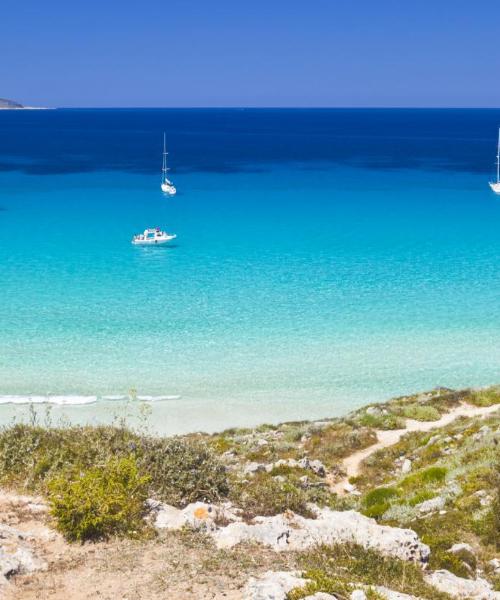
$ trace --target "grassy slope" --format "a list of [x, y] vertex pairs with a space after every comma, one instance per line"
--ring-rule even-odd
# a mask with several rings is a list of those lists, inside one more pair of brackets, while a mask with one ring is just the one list
[[[487, 564], [500, 550], [499, 464], [500, 456], [498, 441], [500, 417], [498, 412], [485, 419], [460, 419], [445, 427], [431, 432], [407, 434], [395, 445], [367, 457], [355, 482], [362, 496], [339, 497], [331, 492], [324, 479], [308, 470], [285, 466], [251, 476], [242, 471], [250, 461], [268, 464], [281, 459], [319, 458], [333, 475], [341, 470], [342, 458], [376, 442], [376, 429], [396, 429], [404, 426], [404, 419], [434, 420], [461, 402], [484, 406], [500, 403], [499, 387], [480, 391], [461, 391], [441, 390], [393, 400], [384, 404], [361, 409], [346, 417], [320, 422], [285, 423], [277, 426], [264, 425], [254, 430], [229, 430], [217, 435], [196, 434], [172, 440], [160, 440], [119, 427], [60, 428], [19, 425], [4, 429], [0, 435], [0, 485], [20, 490], [46, 493], [50, 482], [61, 475], [70, 479], [95, 465], [106, 465], [112, 456], [134, 457], [140, 471], [150, 476], [150, 494], [178, 506], [200, 498], [214, 501], [228, 498], [243, 509], [248, 520], [257, 514], [275, 514], [287, 509], [309, 516], [308, 501], [338, 509], [355, 508], [383, 523], [413, 528], [431, 546], [431, 568], [446, 568], [461, 576], [473, 577], [477, 567], [499, 589], [500, 583]], [[317, 549], [295, 557], [291, 562], [307, 571], [314, 581], [312, 590], [339, 591], [350, 581], [384, 585], [409, 593], [418, 591], [422, 597], [442, 598], [429, 590], [416, 570], [398, 561], [384, 559], [355, 547]], [[417, 504], [439, 496], [445, 500], [444, 509], [424, 516]], [[475, 555], [456, 556], [448, 552], [451, 544], [469, 542], [475, 550]], [[402, 456], [413, 461], [410, 473], [401, 473]]]

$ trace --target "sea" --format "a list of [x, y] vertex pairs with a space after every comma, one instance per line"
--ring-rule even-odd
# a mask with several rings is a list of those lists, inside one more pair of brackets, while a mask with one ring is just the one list
[[[262, 423], [338, 416], [364, 404], [442, 386], [456, 388], [494, 384], [500, 382], [500, 196], [493, 195], [487, 183], [493, 177], [500, 110], [366, 109], [58, 109], [0, 111], [0, 424], [26, 418], [81, 423], [102, 423], [124, 418], [139, 419], [146, 412], [152, 429], [163, 434], [252, 426]], [[168, 247], [134, 247], [131, 236], [156, 225], [178, 236]], [[179, 192], [166, 197], [160, 189], [163, 131], [167, 140], [170, 177]]]

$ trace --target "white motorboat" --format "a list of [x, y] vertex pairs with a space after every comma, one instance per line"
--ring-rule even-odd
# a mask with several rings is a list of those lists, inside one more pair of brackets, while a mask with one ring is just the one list
[[164, 145], [163, 154], [162, 173], [161, 190], [165, 193], [169, 195], [176, 195], [176, 189], [172, 182], [168, 179], [167, 174], [168, 169], [167, 164], [166, 139], [164, 132]]
[[500, 194], [500, 129], [499, 127], [498, 143], [497, 148], [496, 165], [497, 175], [496, 182], [489, 182], [489, 184], [493, 192], [497, 193], [495, 194]]
[[165, 244], [178, 237], [174, 234], [170, 234], [164, 231], [159, 228], [150, 228], [145, 230], [142, 234], [138, 234], [133, 237], [132, 242], [133, 245], [161, 245]]

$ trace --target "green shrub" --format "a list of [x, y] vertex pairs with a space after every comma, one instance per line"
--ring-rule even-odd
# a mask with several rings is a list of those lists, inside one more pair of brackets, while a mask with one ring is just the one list
[[[384, 556], [373, 550], [369, 550], [354, 544], [341, 544], [330, 546], [322, 545], [311, 549], [299, 555], [298, 560], [298, 566], [306, 571], [314, 586], [310, 590], [323, 591], [333, 593], [337, 590], [340, 598], [348, 598], [346, 591], [350, 588], [350, 583], [355, 582], [370, 586], [381, 585], [396, 591], [434, 600], [449, 600], [450, 596], [439, 592], [425, 582], [422, 569], [418, 564]], [[300, 594], [300, 590], [294, 590], [294, 596], [288, 597], [295, 600], [308, 594]]]
[[308, 492], [299, 486], [297, 482], [290, 479], [284, 482], [274, 479], [269, 473], [256, 473], [249, 482], [237, 482], [233, 485], [230, 498], [236, 504], [243, 509], [245, 519], [251, 519], [257, 515], [270, 516], [289, 510], [307, 517], [314, 516], [307, 505], [310, 500]]
[[432, 406], [426, 405], [410, 404], [402, 407], [402, 414], [404, 417], [413, 419], [421, 421], [435, 421], [440, 419], [441, 415], [439, 411]]
[[225, 469], [213, 449], [203, 441], [177, 438], [157, 438], [138, 435], [125, 428], [110, 426], [97, 426], [49, 428], [18, 424], [0, 431], [0, 484], [12, 486], [42, 493], [46, 492], [47, 482], [68, 471], [83, 471], [95, 466], [105, 465], [112, 458], [135, 456], [141, 473], [150, 477], [150, 493], [160, 499], [179, 507], [196, 500], [217, 500], [227, 495], [228, 487]]
[[447, 474], [447, 469], [443, 467], [432, 466], [410, 475], [404, 479], [401, 483], [403, 487], [411, 489], [416, 489], [422, 486], [429, 485], [440, 484], [444, 482]]
[[480, 537], [483, 543], [492, 545], [496, 550], [500, 550], [500, 462], [495, 465], [496, 469], [496, 485], [493, 492], [494, 494], [494, 500], [482, 518], [474, 524], [475, 531]]
[[404, 420], [398, 416], [391, 413], [378, 413], [372, 414], [364, 412], [357, 418], [357, 422], [362, 426], [373, 428], [375, 429], [388, 430], [402, 429], [405, 425]]
[[351, 586], [340, 578], [328, 575], [319, 569], [311, 569], [304, 574], [303, 578], [310, 580], [305, 586], [291, 590], [286, 596], [287, 600], [300, 600], [307, 597], [312, 596], [318, 592], [321, 592], [333, 595], [337, 598], [347, 598], [350, 596]]
[[94, 467], [76, 474], [68, 472], [53, 479], [48, 485], [51, 514], [55, 518], [58, 530], [70, 541], [81, 541], [103, 539], [113, 535], [136, 537], [145, 530], [144, 520], [149, 479], [139, 474], [136, 462], [133, 457], [125, 458], [110, 459], [106, 465]]
[[150, 488], [153, 495], [170, 504], [181, 507], [198, 500], [214, 502], [226, 497], [229, 491], [226, 469], [206, 442], [194, 440], [185, 440], [178, 438], [148, 438], [143, 442], [139, 462], [142, 471], [148, 474], [151, 480]]
[[397, 489], [390, 487], [380, 487], [372, 490], [366, 494], [363, 500], [364, 506], [369, 507], [382, 503], [395, 498], [399, 496], [399, 493]]
[[380, 487], [372, 490], [365, 495], [362, 502], [363, 510], [362, 512], [367, 516], [374, 518], [379, 518], [388, 510], [391, 504], [391, 500], [393, 500], [399, 496], [399, 493], [397, 489], [390, 487]]
[[377, 438], [375, 432], [369, 428], [362, 427], [357, 428], [345, 423], [334, 423], [312, 434], [303, 446], [305, 450], [311, 458], [318, 459], [328, 465], [335, 464], [339, 459], [349, 455], [356, 451], [370, 446], [377, 442]]
[[462, 578], [471, 578], [471, 570], [468, 568], [466, 563], [458, 556], [450, 552], [439, 550], [435, 550], [431, 559], [432, 568], [437, 569], [445, 569]]
[[64, 470], [73, 468], [84, 469], [96, 465], [105, 464], [112, 456], [128, 456], [137, 445], [138, 437], [127, 429], [107, 426], [86, 427], [50, 428], [21, 424], [17, 424], [0, 431], [0, 483], [11, 485], [42, 493], [46, 490], [46, 482]]
[[493, 387], [484, 390], [474, 391], [472, 394], [470, 401], [474, 405], [483, 407], [490, 406], [500, 403], [500, 387]]
[[429, 490], [423, 490], [418, 492], [408, 500], [408, 504], [413, 507], [425, 501], [436, 497], [436, 493]]

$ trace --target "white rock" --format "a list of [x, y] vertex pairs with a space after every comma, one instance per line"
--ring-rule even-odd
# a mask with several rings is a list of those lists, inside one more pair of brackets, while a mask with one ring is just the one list
[[317, 519], [308, 519], [290, 512], [270, 517], [256, 517], [251, 524], [236, 521], [212, 533], [218, 548], [230, 548], [241, 542], [248, 541], [257, 541], [278, 551], [287, 550], [303, 550], [317, 544], [354, 543], [377, 551], [384, 555], [407, 560], [426, 562], [429, 556], [429, 548], [420, 541], [416, 533], [411, 530], [379, 525], [376, 521], [354, 511], [333, 511], [327, 508], [316, 509]]
[[438, 495], [437, 497], [427, 500], [419, 504], [417, 504], [415, 508], [421, 513], [424, 514], [429, 513], [434, 511], [438, 511], [444, 508], [446, 502], [444, 498]]
[[258, 578], [250, 578], [245, 587], [243, 593], [243, 600], [286, 600], [286, 596], [293, 588], [302, 587], [308, 582], [300, 577], [300, 573], [279, 571], [277, 572], [269, 571]]
[[350, 596], [350, 600], [367, 600], [367, 598], [366, 593], [362, 590], [358, 589], [353, 591]]
[[486, 600], [500, 600], [500, 592], [495, 592], [490, 585], [485, 579], [480, 578], [473, 580], [458, 577], [447, 570], [439, 570], [424, 576], [427, 583], [433, 586], [440, 591], [448, 594], [457, 599]]
[[259, 438], [256, 443], [257, 443], [258, 446], [265, 446], [269, 444], [270, 443], [266, 440], [262, 438]]
[[402, 474], [406, 474], [410, 472], [412, 467], [412, 461], [409, 459], [405, 459], [402, 464], [401, 470]]
[[[338, 599], [334, 596], [330, 594], [322, 592], [318, 592], [314, 594], [306, 596], [303, 600], [336, 600]], [[366, 600], [366, 595], [365, 598]]]
[[154, 526], [158, 529], [165, 529], [176, 530], [188, 525], [195, 529], [209, 531], [215, 531], [217, 527], [216, 521], [228, 521], [233, 522], [241, 519], [237, 510], [229, 502], [218, 505], [213, 505], [201, 502], [196, 502], [190, 504], [181, 510], [172, 506], [161, 503], [154, 509], [156, 513], [154, 521]]
[[181, 510], [175, 507], [160, 503], [153, 509], [157, 511], [154, 521], [155, 527], [159, 529], [172, 529], [176, 530], [182, 528], [185, 523]]
[[7, 525], [0, 525], [0, 584], [5, 584], [10, 577], [17, 574], [24, 574], [31, 573], [38, 570], [47, 570], [47, 563], [36, 555], [27, 540], [32, 537], [37, 537], [33, 534], [25, 534]]
[[391, 590], [383, 586], [373, 586], [376, 591], [387, 600], [419, 600], [417, 597], [403, 593]]
[[348, 493], [352, 493], [356, 491], [356, 486], [348, 482], [346, 482], [343, 486], [343, 490]]
[[263, 464], [255, 462], [251, 462], [246, 465], [245, 466], [243, 472], [246, 474], [253, 474], [258, 472], [262, 472], [266, 470], [266, 466]]
[[495, 574], [500, 574], [500, 559], [498, 558], [494, 558], [488, 562], [488, 564], [493, 570]]
[[304, 469], [308, 469], [312, 471], [319, 476], [324, 477], [326, 474], [326, 469], [322, 462], [318, 460], [311, 460], [306, 457], [299, 460], [298, 462], [298, 466]]
[[475, 551], [471, 545], [467, 543], [455, 543], [448, 551], [451, 553], [456, 554], [460, 553], [464, 551], [474, 556], [476, 555]]

